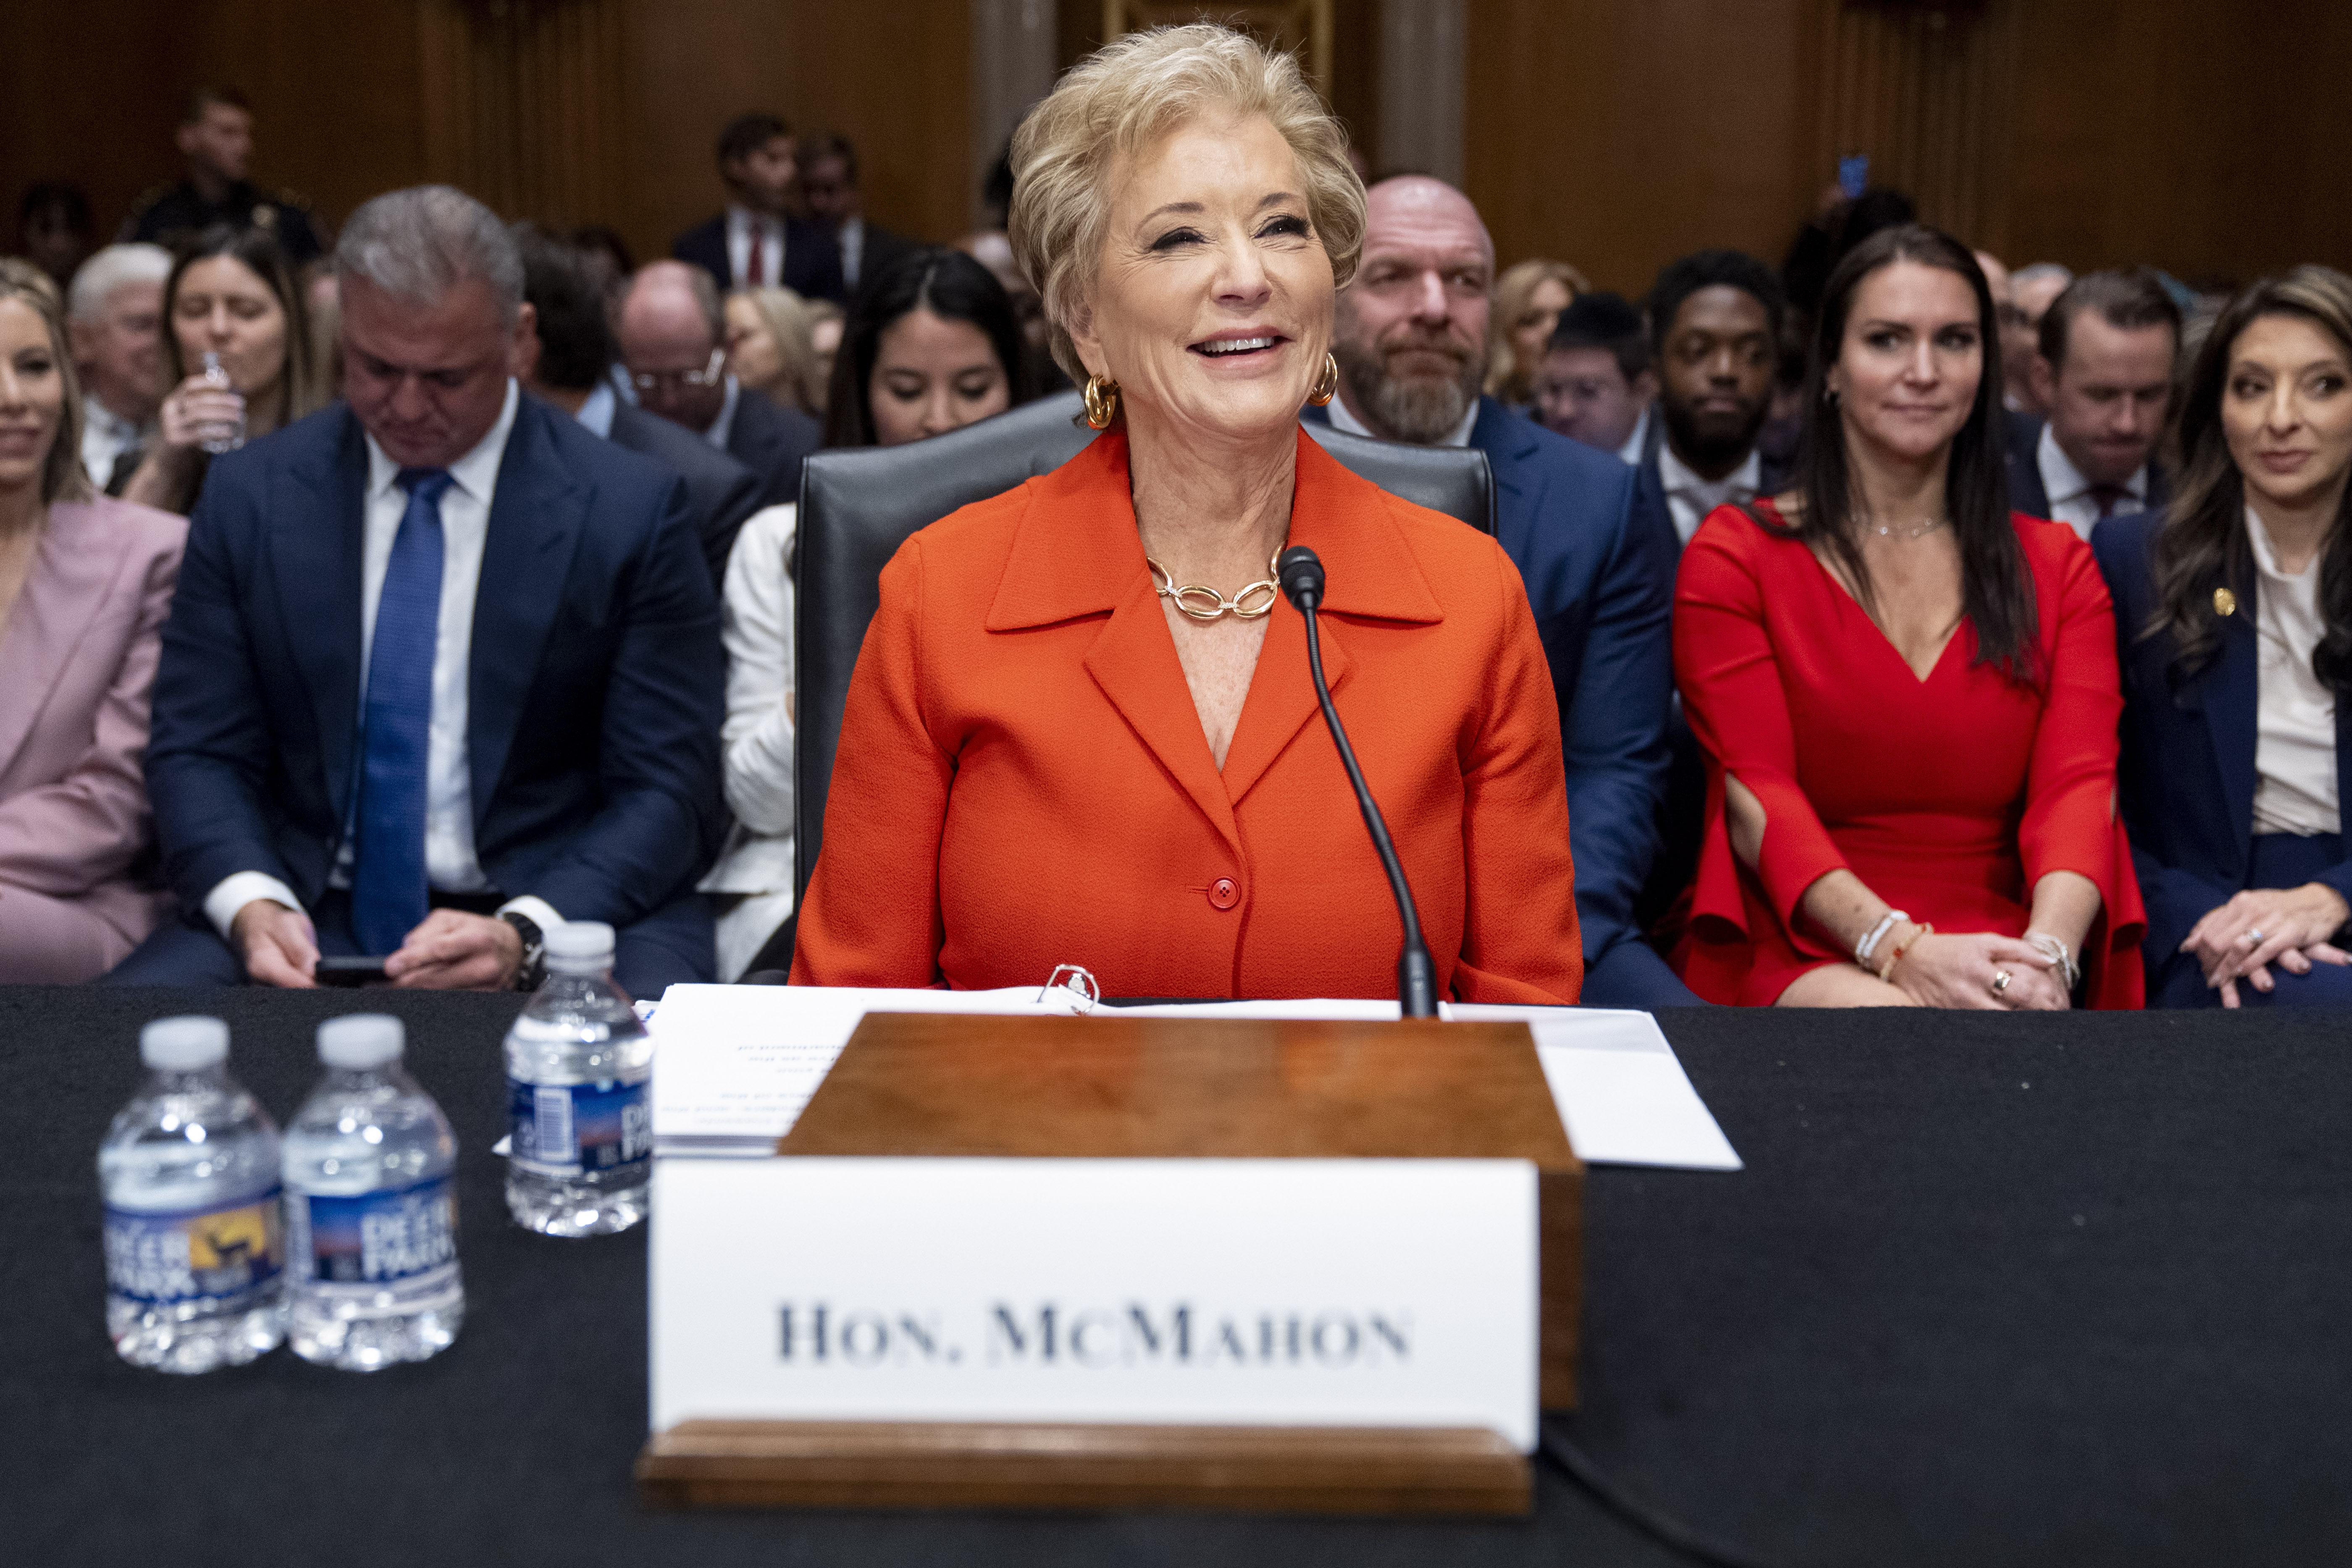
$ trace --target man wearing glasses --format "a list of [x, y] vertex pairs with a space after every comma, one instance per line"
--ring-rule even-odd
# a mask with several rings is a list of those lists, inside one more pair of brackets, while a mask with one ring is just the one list
[[620, 312], [617, 334], [626, 387], [641, 407], [703, 436], [709, 444], [752, 469], [762, 480], [761, 506], [797, 502], [803, 459], [820, 444], [821, 426], [806, 414], [781, 406], [755, 390], [743, 387], [725, 370], [723, 304], [709, 274], [686, 263], [662, 260], [641, 268], [633, 280]]

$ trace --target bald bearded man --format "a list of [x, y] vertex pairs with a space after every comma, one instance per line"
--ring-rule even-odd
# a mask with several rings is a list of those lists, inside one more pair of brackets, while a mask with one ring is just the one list
[[1475, 206], [1454, 187], [1423, 176], [1398, 176], [1370, 188], [1360, 270], [1336, 301], [1333, 350], [1341, 372], [1337, 398], [1306, 416], [1375, 439], [1483, 449], [1496, 476], [1497, 539], [1521, 572], [1550, 668], [1561, 721], [1587, 1005], [1638, 1007], [1699, 1005], [1636, 929], [1632, 910], [1657, 852], [1656, 811], [1665, 781], [1672, 684], [1670, 620], [1677, 542], [1663, 515], [1634, 507], [1634, 470], [1612, 456], [1554, 434], [1481, 395], [1495, 268], [1493, 244]]

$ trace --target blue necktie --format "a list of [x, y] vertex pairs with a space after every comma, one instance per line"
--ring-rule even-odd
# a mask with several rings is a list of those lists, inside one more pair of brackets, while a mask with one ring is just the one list
[[378, 599], [364, 706], [364, 742], [352, 891], [352, 929], [365, 954], [390, 954], [426, 916], [429, 906], [425, 852], [430, 724], [444, 558], [440, 500], [454, 480], [445, 469], [407, 468], [396, 479], [408, 497]]

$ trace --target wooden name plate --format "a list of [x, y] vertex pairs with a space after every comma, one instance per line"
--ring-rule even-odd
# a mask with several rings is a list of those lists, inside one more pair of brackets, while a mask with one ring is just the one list
[[1191, 1506], [1255, 1511], [1412, 1514], [1525, 1514], [1532, 1506], [1528, 1461], [1490, 1431], [1433, 1428], [1270, 1428], [1109, 1425], [690, 1421], [654, 1436], [637, 1463], [641, 1497], [663, 1507], [1015, 1508], [1076, 1510]]
[[1576, 1403], [1576, 1343], [1580, 1313], [1581, 1167], [1568, 1142], [1527, 1027], [1519, 1024], [1011, 1016], [887, 1014], [866, 1016], [777, 1152], [782, 1155], [1113, 1157], [1483, 1158], [1528, 1160], [1538, 1168], [1540, 1219], [1540, 1405], [1549, 1409]]

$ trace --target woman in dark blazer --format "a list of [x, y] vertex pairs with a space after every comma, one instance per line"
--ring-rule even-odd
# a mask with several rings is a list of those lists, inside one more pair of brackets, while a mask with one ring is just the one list
[[2118, 785], [2148, 919], [2144, 949], [2150, 1006], [2352, 1005], [2352, 958], [2336, 941], [2352, 912], [2352, 859], [2346, 855], [2341, 781], [2352, 775], [2352, 734], [2340, 697], [2352, 677], [2352, 277], [2307, 265], [2247, 289], [2217, 320], [2194, 365], [2180, 413], [2181, 484], [2164, 510], [2102, 521], [2092, 542], [2116, 604], [2126, 702]]

